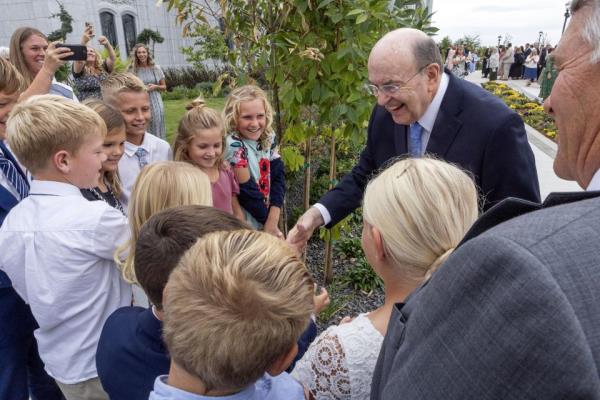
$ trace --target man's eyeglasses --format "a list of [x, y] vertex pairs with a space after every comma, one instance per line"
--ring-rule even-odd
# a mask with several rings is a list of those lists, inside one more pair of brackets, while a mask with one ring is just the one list
[[388, 96], [391, 96], [399, 92], [399, 91], [409, 89], [407, 85], [410, 81], [422, 72], [422, 71], [431, 64], [427, 64], [419, 69], [418, 71], [405, 82], [393, 83], [386, 84], [379, 86], [372, 84], [365, 84], [365, 88], [368, 92], [376, 97], [378, 96], [380, 92]]

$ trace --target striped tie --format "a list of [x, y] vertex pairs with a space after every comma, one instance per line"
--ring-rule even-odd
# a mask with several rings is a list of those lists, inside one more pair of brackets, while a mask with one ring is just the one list
[[11, 161], [9, 160], [0, 152], [0, 170], [6, 177], [11, 184], [16, 190], [22, 200], [23, 199], [28, 196], [29, 190], [29, 186], [27, 182], [18, 171]]

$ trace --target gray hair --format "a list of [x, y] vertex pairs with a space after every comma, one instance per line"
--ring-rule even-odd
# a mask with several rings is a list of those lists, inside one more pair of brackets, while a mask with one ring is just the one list
[[592, 47], [591, 63], [594, 64], [600, 62], [600, 0], [573, 0], [571, 3], [571, 12], [574, 13], [580, 9], [588, 5], [592, 7], [592, 12], [588, 17], [582, 32], [581, 31], [582, 36]]
[[430, 64], [434, 63], [439, 65], [441, 70], [443, 70], [441, 53], [436, 43], [431, 37], [415, 40], [413, 46], [413, 52], [415, 59], [416, 67], [421, 68]]

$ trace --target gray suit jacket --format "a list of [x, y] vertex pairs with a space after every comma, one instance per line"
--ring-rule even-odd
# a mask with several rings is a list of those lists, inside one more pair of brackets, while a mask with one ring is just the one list
[[433, 276], [431, 280], [411, 295], [405, 305], [395, 305], [373, 378], [371, 399], [600, 399], [600, 197], [530, 213], [510, 220], [464, 243]]

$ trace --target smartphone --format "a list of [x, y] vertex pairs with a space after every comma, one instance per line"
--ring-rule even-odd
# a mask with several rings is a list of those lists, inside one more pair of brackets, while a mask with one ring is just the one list
[[86, 31], [90, 30], [89, 31], [89, 37], [92, 38], [95, 36], [93, 28], [93, 25], [89, 22], [85, 22]]
[[87, 47], [83, 45], [56, 44], [56, 47], [66, 47], [70, 49], [74, 54], [66, 58], [63, 58], [63, 60], [68, 61], [85, 61], [87, 58]]

